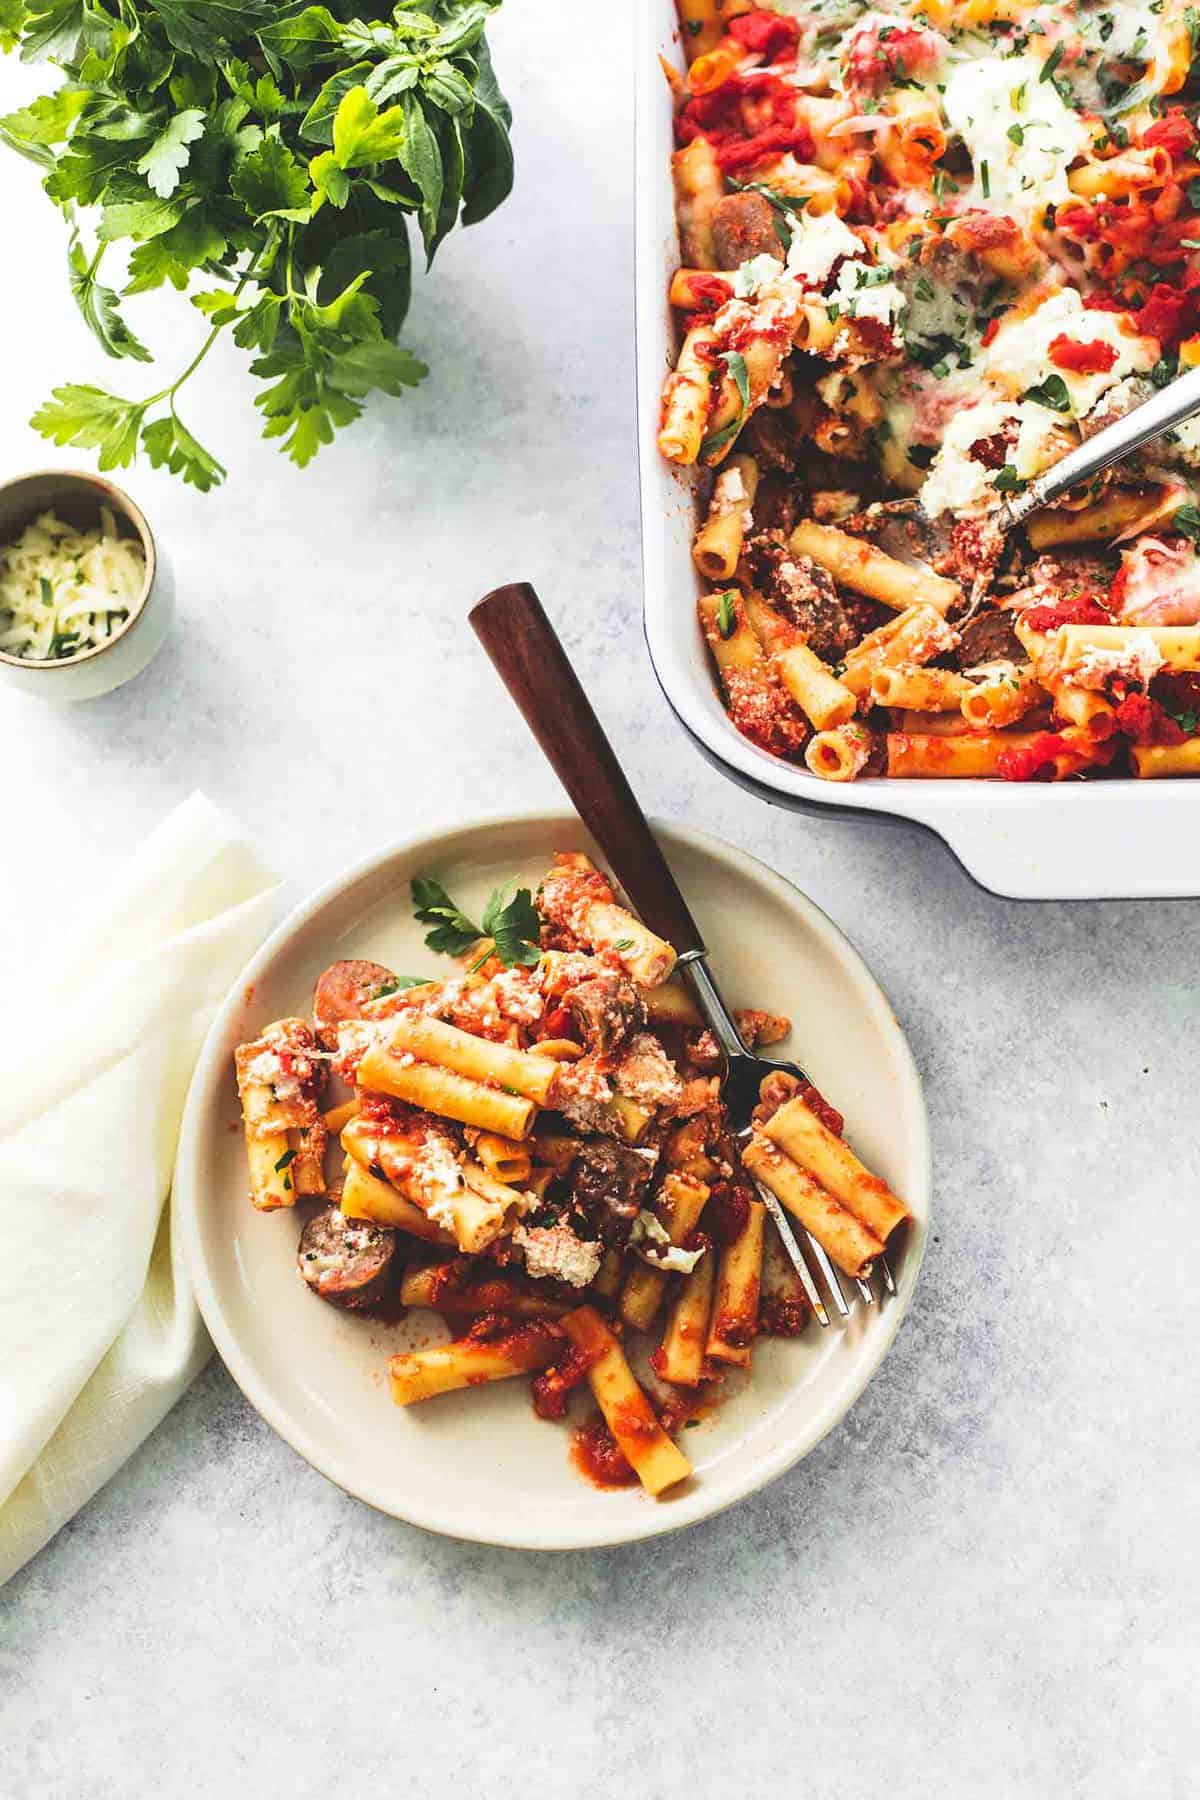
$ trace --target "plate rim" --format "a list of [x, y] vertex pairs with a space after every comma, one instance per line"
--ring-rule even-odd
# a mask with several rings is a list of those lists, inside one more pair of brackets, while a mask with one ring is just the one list
[[331, 1453], [276, 1401], [228, 1323], [202, 1249], [200, 1223], [204, 1202], [196, 1172], [204, 1118], [222, 1059], [218, 1053], [234, 1013], [243, 1005], [246, 988], [257, 983], [282, 951], [319, 913], [392, 860], [435, 850], [438, 845], [500, 828], [588, 830], [571, 807], [541, 808], [520, 812], [497, 811], [386, 843], [317, 887], [278, 923], [232, 982], [205, 1036], [186, 1096], [171, 1195], [172, 1239], [180, 1248], [200, 1313], [217, 1352], [241, 1392], [265, 1423], [316, 1471], [348, 1495], [387, 1516], [445, 1537], [507, 1549], [562, 1552], [613, 1547], [654, 1538], [699, 1524], [756, 1493], [811, 1453], [848, 1414], [886, 1359], [916, 1291], [932, 1221], [932, 1161], [928, 1114], [921, 1078], [908, 1040], [887, 994], [850, 938], [813, 899], [755, 854], [680, 822], [651, 815], [649, 822], [655, 835], [670, 834], [707, 857], [730, 866], [746, 865], [793, 908], [796, 904], [876, 1012], [898, 1062], [904, 1096], [913, 1113], [920, 1213], [905, 1253], [912, 1261], [912, 1280], [884, 1313], [873, 1352], [853, 1382], [823, 1403], [807, 1430], [760, 1456], [729, 1491], [711, 1494], [700, 1484], [693, 1495], [647, 1510], [644, 1520], [623, 1518], [607, 1536], [568, 1527], [550, 1538], [543, 1523], [526, 1532], [474, 1530], [447, 1524], [420, 1503], [402, 1509], [343, 1463], [335, 1445]]

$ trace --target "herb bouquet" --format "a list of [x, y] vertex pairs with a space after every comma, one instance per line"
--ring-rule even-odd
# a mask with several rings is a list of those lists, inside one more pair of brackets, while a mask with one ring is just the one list
[[[142, 363], [152, 360], [121, 312], [121, 300], [169, 284], [181, 292], [201, 277], [190, 299], [208, 325], [192, 360], [170, 384], [135, 402], [86, 384], [59, 386], [30, 422], [55, 443], [96, 449], [102, 470], [129, 465], [138, 450], [207, 492], [226, 472], [181, 422], [176, 399], [223, 331], [252, 356], [265, 431], [301, 466], [359, 414], [371, 389], [395, 395], [423, 379], [427, 367], [396, 341], [410, 300], [411, 258], [406, 215], [417, 216], [427, 267], [450, 227], [484, 219], [511, 189], [510, 113], [493, 75], [483, 28], [501, 0], [402, 0], [392, 8], [355, 0], [306, 5], [277, 0], [0, 0], [0, 48], [57, 62], [67, 78], [55, 92], [0, 120], [0, 137], [45, 168], [44, 189], [67, 217], [69, 282], [83, 317], [110, 357]], [[104, 260], [117, 240], [132, 240], [122, 297], [100, 280]]]

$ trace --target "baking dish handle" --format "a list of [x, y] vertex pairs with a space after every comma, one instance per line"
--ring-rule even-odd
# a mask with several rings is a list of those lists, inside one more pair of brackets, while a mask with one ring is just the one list
[[1002, 787], [997, 784], [963, 784], [973, 792], [924, 798], [898, 809], [937, 832], [979, 884], [1002, 897], [1048, 900], [1200, 897], [1200, 795], [1194, 782], [1165, 780], [1048, 784]]

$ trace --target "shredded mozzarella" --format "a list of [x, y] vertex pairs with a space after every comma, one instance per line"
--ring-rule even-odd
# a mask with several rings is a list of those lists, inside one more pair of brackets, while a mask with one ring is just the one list
[[119, 535], [111, 509], [103, 507], [100, 528], [81, 532], [48, 511], [26, 527], [17, 540], [0, 550], [0, 650], [25, 659], [42, 661], [64, 659], [105, 643], [124, 627], [137, 603], [145, 582], [145, 559], [140, 543]]

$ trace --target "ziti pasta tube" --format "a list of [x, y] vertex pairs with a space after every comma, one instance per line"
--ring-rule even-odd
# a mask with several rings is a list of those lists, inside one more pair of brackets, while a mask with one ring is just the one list
[[751, 1359], [750, 1347], [757, 1332], [757, 1326], [766, 1206], [759, 1200], [750, 1200], [745, 1224], [736, 1238], [721, 1249], [706, 1348], [707, 1357], [716, 1361], [747, 1367]]
[[743, 1151], [742, 1162], [748, 1172], [772, 1191], [788, 1211], [818, 1240], [840, 1270], [852, 1277], [866, 1276], [884, 1245], [804, 1169], [762, 1137], [755, 1136]]
[[655, 1371], [664, 1380], [676, 1385], [696, 1388], [705, 1376], [705, 1351], [715, 1278], [715, 1260], [710, 1252], [684, 1280], [669, 1311], [667, 1327], [660, 1346], [651, 1359]]
[[496, 1339], [466, 1337], [448, 1344], [391, 1356], [389, 1360], [389, 1376], [392, 1400], [398, 1405], [407, 1406], [453, 1391], [541, 1370], [561, 1351], [561, 1340], [549, 1325], [536, 1321], [509, 1329]]
[[765, 1134], [859, 1219], [882, 1243], [911, 1215], [907, 1207], [882, 1178], [871, 1174], [845, 1142], [828, 1128], [800, 1097], [794, 1097], [777, 1110], [763, 1127]]
[[589, 1360], [588, 1379], [594, 1396], [619, 1447], [649, 1493], [655, 1496], [691, 1475], [691, 1465], [663, 1429], [646, 1396], [634, 1377], [617, 1338], [592, 1307], [583, 1306], [566, 1315], [560, 1325], [575, 1346]]

